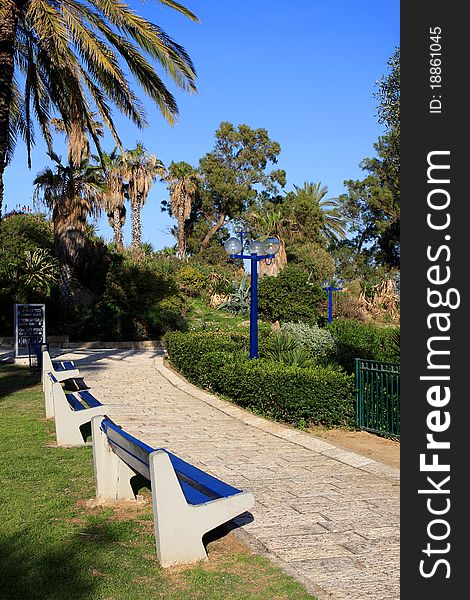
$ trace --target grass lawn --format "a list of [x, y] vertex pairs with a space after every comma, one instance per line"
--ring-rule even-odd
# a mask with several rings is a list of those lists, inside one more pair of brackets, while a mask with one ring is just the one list
[[[153, 600], [161, 598], [166, 600], [293, 599], [297, 600], [314, 599], [300, 585], [266, 560], [247, 549], [231, 534], [208, 545], [209, 561], [190, 567], [161, 568], [156, 559], [151, 505], [149, 501], [133, 505], [121, 504], [110, 507], [97, 507], [94, 502], [94, 485], [91, 447], [75, 448], [56, 448], [53, 422], [44, 420], [43, 392], [37, 377], [26, 368], [13, 365], [0, 365], [0, 502], [2, 518], [0, 524], [0, 599], [5, 600]], [[148, 490], [143, 489], [143, 497], [149, 499]]]
[[[249, 314], [241, 315], [234, 315], [224, 310], [220, 310], [208, 307], [203, 300], [192, 298], [189, 303], [189, 307], [188, 318], [191, 330], [222, 331], [233, 331], [249, 333], [250, 327]], [[260, 320], [259, 325], [260, 330], [264, 330], [269, 331], [271, 328], [271, 324]]]

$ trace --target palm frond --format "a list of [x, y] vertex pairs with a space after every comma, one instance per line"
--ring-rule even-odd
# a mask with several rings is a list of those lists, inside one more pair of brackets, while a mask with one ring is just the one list
[[[142, 129], [148, 124], [143, 104], [132, 88], [129, 77], [136, 80], [144, 92], [156, 105], [166, 120], [172, 125], [178, 117], [177, 102], [157, 71], [156, 65], [181, 89], [188, 92], [196, 92], [196, 70], [186, 50], [159, 27], [135, 12], [125, 0], [29, 0], [15, 3], [17, 20], [14, 59], [16, 67], [24, 76], [24, 89], [18, 89], [18, 85], [12, 85], [14, 97], [10, 109], [7, 155], [10, 160], [19, 135], [26, 140], [29, 165], [31, 151], [34, 141], [34, 125], [36, 121], [50, 151], [52, 149], [51, 116], [58, 116], [63, 123], [63, 128], [71, 144], [78, 151], [73, 154], [76, 163], [89, 154], [88, 140], [93, 141], [98, 153], [102, 156], [100, 141], [102, 133], [92, 116], [97, 112], [121, 149], [121, 144], [112, 113], [113, 106]], [[161, 4], [196, 22], [200, 22], [195, 14], [175, 0], [159, 0]], [[151, 183], [143, 177], [141, 195], [144, 199]], [[164, 168], [155, 163], [152, 167], [155, 173], [164, 174]]]
[[157, 0], [161, 3], [171, 8], [176, 10], [185, 16], [196, 22], [200, 22], [199, 18], [193, 13], [188, 9], [179, 3], [172, 0]]

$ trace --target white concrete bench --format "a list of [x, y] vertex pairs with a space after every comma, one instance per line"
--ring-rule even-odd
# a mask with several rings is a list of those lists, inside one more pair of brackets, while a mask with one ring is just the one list
[[58, 382], [60, 382], [72, 378], [78, 378], [80, 374], [73, 361], [66, 361], [52, 360], [48, 351], [44, 349], [42, 353], [42, 364], [41, 377], [43, 384], [43, 389], [45, 389], [45, 385], [47, 373], [52, 373]]
[[53, 388], [52, 384], [57, 382], [66, 390], [70, 392], [82, 391], [90, 389], [85, 382], [84, 379], [80, 377], [70, 378], [59, 381], [53, 373], [49, 372], [45, 374], [43, 385], [45, 401], [45, 409], [46, 419], [54, 418]]
[[52, 413], [55, 419], [56, 439], [57, 446], [81, 446], [86, 445], [86, 440], [83, 429], [83, 426], [89, 423], [91, 428], [91, 418], [98, 415], [104, 416], [107, 411], [107, 406], [98, 401], [88, 390], [81, 391], [74, 393], [66, 393], [61, 384], [51, 372], [46, 375], [50, 380], [46, 388], [50, 394], [49, 398], [46, 393], [46, 404], [52, 400]]
[[254, 505], [254, 498], [251, 493], [237, 489], [184, 461], [165, 449], [152, 448], [123, 430], [108, 418], [92, 417], [93, 457], [97, 500], [102, 501], [136, 498], [130, 481], [138, 474], [150, 481], [154, 519], [157, 555], [161, 566], [166, 567], [177, 564], [192, 563], [208, 557], [202, 540], [204, 534], [249, 510]]

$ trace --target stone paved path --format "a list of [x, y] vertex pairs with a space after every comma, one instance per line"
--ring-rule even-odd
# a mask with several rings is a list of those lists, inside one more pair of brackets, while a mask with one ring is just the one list
[[252, 522], [240, 521], [244, 525], [238, 530], [245, 540], [251, 541], [277, 564], [300, 581], [321, 600], [397, 600], [399, 595], [399, 471], [333, 445], [306, 433], [263, 419], [192, 386], [163, 365], [163, 356], [157, 351], [111, 350], [84, 350], [62, 355], [74, 360], [96, 396], [110, 406], [110, 416], [131, 433], [150, 445], [167, 447], [178, 455], [231, 484], [251, 491], [256, 499]]

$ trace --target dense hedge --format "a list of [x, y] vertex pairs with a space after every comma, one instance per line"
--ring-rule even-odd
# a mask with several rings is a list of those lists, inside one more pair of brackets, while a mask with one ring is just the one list
[[291, 321], [299, 321], [316, 323], [321, 315], [325, 301], [325, 294], [317, 283], [309, 283], [309, 275], [297, 265], [287, 265], [277, 277], [264, 276], [259, 279], [258, 304], [260, 316], [268, 320], [284, 322]]
[[266, 359], [250, 360], [247, 353], [248, 339], [238, 335], [175, 332], [166, 334], [164, 340], [169, 357], [173, 365], [191, 382], [228, 397], [241, 406], [274, 419], [298, 425], [319, 424], [327, 426], [354, 426], [354, 377], [345, 373], [328, 368], [316, 367], [302, 368], [283, 365]]
[[400, 327], [382, 327], [372, 324], [365, 324], [357, 321], [336, 319], [328, 327], [336, 343], [336, 360], [346, 369], [352, 373], [354, 366], [354, 359], [359, 358], [390, 362], [400, 362], [399, 338], [400, 332]]

